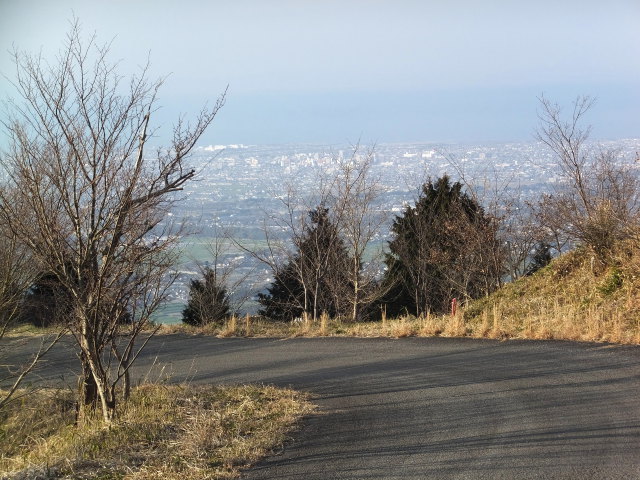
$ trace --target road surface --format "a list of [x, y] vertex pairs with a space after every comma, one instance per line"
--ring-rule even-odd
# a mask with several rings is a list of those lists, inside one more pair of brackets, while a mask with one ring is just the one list
[[[561, 342], [536, 342], [457, 339], [352, 339], [346, 338], [284, 339], [218, 339], [202, 336], [166, 335], [153, 338], [135, 367], [135, 378], [154, 381], [161, 379], [199, 383], [241, 383], [254, 382], [287, 386], [311, 392], [320, 412], [307, 419], [283, 451], [261, 462], [243, 476], [246, 480], [271, 479], [329, 480], [333, 479], [640, 479], [640, 348]], [[54, 351], [38, 373], [46, 382], [71, 381], [78, 362], [63, 344]]]

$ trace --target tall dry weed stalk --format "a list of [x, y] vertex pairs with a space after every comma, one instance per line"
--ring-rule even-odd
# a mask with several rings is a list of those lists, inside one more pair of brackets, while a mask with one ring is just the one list
[[502, 326], [502, 311], [500, 303], [494, 303], [492, 310], [493, 322], [492, 327], [488, 334], [489, 338], [502, 338], [504, 334]]
[[404, 316], [400, 317], [397, 321], [392, 324], [391, 331], [391, 336], [399, 338], [407, 337], [415, 335], [415, 331], [413, 327], [412, 323], [405, 314]]
[[251, 318], [250, 314], [247, 313], [245, 319], [245, 329], [244, 327], [245, 332], [245, 336], [251, 336]]
[[327, 312], [323, 311], [320, 317], [320, 333], [321, 335], [326, 336], [328, 333], [329, 316]]
[[462, 336], [466, 336], [466, 328], [463, 316], [461, 310], [457, 310], [454, 315], [448, 315], [446, 324], [443, 332], [445, 336], [453, 337]]
[[235, 314], [233, 314], [227, 321], [225, 327], [220, 333], [221, 336], [224, 337], [232, 336], [236, 335], [237, 331], [237, 318]]
[[480, 336], [484, 336], [483, 337], [488, 335], [490, 331], [489, 322], [489, 314], [487, 310], [483, 309], [481, 316], [482, 320], [481, 323], [480, 332]]
[[437, 316], [433, 316], [430, 311], [427, 311], [425, 315], [421, 317], [420, 326], [420, 335], [425, 336], [436, 336], [440, 335], [443, 331], [443, 327]]

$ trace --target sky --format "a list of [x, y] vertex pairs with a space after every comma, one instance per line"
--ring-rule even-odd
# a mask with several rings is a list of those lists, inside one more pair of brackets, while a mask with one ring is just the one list
[[228, 85], [227, 103], [200, 142], [204, 144], [252, 144], [313, 143], [320, 144], [422, 142], [499, 142], [532, 140], [537, 122], [538, 97], [542, 94], [568, 108], [577, 95], [591, 95], [598, 99], [587, 118], [595, 139], [640, 138], [640, 0], [438, 0], [183, 0], [177, 1], [155, 0], [0, 0], [0, 94], [0, 98], [14, 95], [9, 81], [16, 76], [10, 53], [12, 48], [37, 53], [53, 62], [75, 14], [87, 36], [95, 33], [100, 43], [111, 42], [110, 57], [124, 76], [134, 73], [150, 58], [152, 78], [167, 76], [159, 95], [158, 142], [169, 133], [172, 122], [181, 114], [194, 115], [206, 101], [211, 105]]

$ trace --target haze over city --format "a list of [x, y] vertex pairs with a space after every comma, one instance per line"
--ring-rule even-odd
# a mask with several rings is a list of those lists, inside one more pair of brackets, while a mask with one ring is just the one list
[[10, 49], [41, 51], [45, 59], [53, 60], [75, 15], [87, 36], [95, 32], [99, 43], [111, 41], [112, 58], [121, 59], [119, 74], [135, 73], [149, 56], [151, 77], [168, 76], [160, 93], [156, 124], [164, 126], [157, 133], [158, 144], [165, 140], [177, 113], [195, 114], [206, 100], [211, 104], [229, 84], [227, 103], [201, 141], [205, 144], [271, 144], [304, 142], [329, 145], [358, 142], [479, 142], [531, 140], [536, 122], [537, 97], [542, 94], [567, 106], [576, 95], [587, 94], [599, 99], [587, 119], [594, 124], [593, 138], [604, 139], [636, 137], [640, 94], [637, 87], [640, 76], [640, 3], [634, 0], [542, 2], [402, 1], [214, 1], [94, 2], [67, 0], [53, 2], [0, 0], [0, 73], [0, 90], [11, 95], [10, 79], [14, 73]]

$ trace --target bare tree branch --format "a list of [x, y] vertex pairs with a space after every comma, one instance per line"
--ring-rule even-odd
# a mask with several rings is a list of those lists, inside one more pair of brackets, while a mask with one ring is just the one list
[[[8, 176], [6, 186], [0, 194], [0, 212], [10, 230], [27, 248], [38, 264], [54, 274], [69, 295], [71, 317], [67, 325], [79, 346], [83, 363], [86, 402], [100, 402], [105, 421], [110, 422], [116, 410], [116, 385], [126, 374], [140, 351], [134, 349], [135, 340], [165, 297], [169, 286], [176, 277], [169, 271], [177, 258], [173, 248], [182, 232], [165, 219], [176, 199], [173, 194], [194, 177], [196, 171], [188, 165], [188, 155], [224, 103], [224, 93], [211, 109], [202, 109], [193, 125], [179, 121], [174, 130], [171, 146], [152, 157], [147, 150], [151, 117], [162, 80], [151, 82], [146, 79], [148, 65], [126, 85], [107, 58], [110, 47], [97, 45], [94, 37], [84, 42], [76, 19], [56, 64], [49, 66], [41, 58], [15, 51], [16, 77], [15, 84], [22, 102], [12, 101], [4, 125], [10, 140], [9, 150], [2, 161]], [[127, 338], [123, 352], [117, 351], [116, 340], [120, 335]]]

